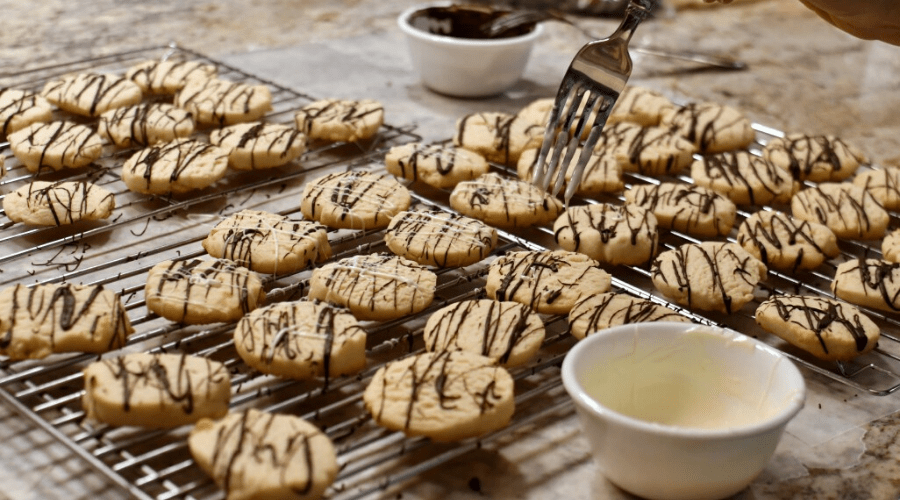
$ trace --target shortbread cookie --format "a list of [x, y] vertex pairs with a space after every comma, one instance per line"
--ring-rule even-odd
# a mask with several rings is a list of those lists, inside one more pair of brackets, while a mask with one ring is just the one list
[[844, 262], [837, 266], [831, 288], [837, 297], [857, 305], [890, 312], [900, 312], [900, 263], [890, 262], [878, 259], [864, 259], [860, 258]]
[[[521, 119], [516, 127], [524, 136], [533, 147], [541, 147], [546, 128], [549, 123], [549, 118], [555, 104], [555, 97], [536, 99], [518, 111], [515, 116]], [[586, 101], [582, 100], [573, 117], [570, 132], [574, 134], [584, 110]], [[590, 126], [585, 126], [582, 131], [581, 140], [586, 140], [590, 131]], [[591, 124], [596, 115], [594, 113], [585, 124]], [[530, 149], [527, 145], [524, 149]]]
[[524, 150], [541, 146], [545, 124], [536, 125], [531, 118], [499, 112], [480, 112], [467, 115], [457, 120], [453, 141], [454, 145], [473, 151], [483, 156], [489, 161], [510, 166], [515, 166]]
[[788, 171], [797, 179], [815, 182], [840, 181], [849, 178], [858, 168], [861, 162], [865, 161], [864, 155], [854, 147], [835, 137], [823, 135], [813, 136], [801, 134], [789, 134], [783, 138], [774, 138], [763, 148], [763, 156], [778, 167]]
[[820, 359], [832, 361], [849, 360], [859, 355], [867, 353], [875, 347], [880, 335], [880, 329], [870, 318], [850, 304], [824, 297], [790, 295], [773, 297], [760, 304], [756, 311], [756, 322], [765, 330]]
[[44, 226], [58, 226], [72, 224], [81, 221], [91, 221], [107, 219], [115, 208], [115, 196], [105, 189], [92, 183], [67, 181], [54, 183], [43, 181], [33, 181], [6, 195], [3, 200], [3, 208], [8, 218], [14, 222], [22, 222], [29, 225]]
[[512, 252], [498, 258], [491, 263], [485, 287], [485, 291], [488, 297], [502, 301], [512, 300], [529, 306], [538, 313], [555, 314], [568, 314], [574, 304], [587, 295], [609, 291], [611, 284], [611, 275], [598, 266], [597, 262], [580, 253], [559, 250], [555, 251], [526, 251]]
[[791, 202], [792, 215], [797, 218], [826, 225], [841, 239], [878, 239], [884, 236], [889, 220], [889, 214], [873, 196], [862, 187], [848, 183], [822, 183], [816, 186], [802, 190], [795, 195]]
[[389, 174], [381, 174], [365, 171], [348, 171], [329, 174], [310, 181], [305, 185], [301, 200], [300, 208], [306, 218], [316, 220], [329, 227], [352, 229], [384, 229], [395, 215], [409, 208], [411, 197], [408, 190]]
[[100, 285], [52, 284], [39, 284], [29, 287], [18, 284], [0, 291], [0, 355], [8, 356], [10, 360], [41, 359], [53, 353], [74, 352], [102, 353], [123, 347], [127, 337], [134, 331], [118, 294], [105, 289]]
[[775, 166], [770, 162], [747, 151], [736, 151], [707, 155], [694, 161], [691, 166], [691, 177], [697, 185], [709, 188], [727, 197], [737, 204], [765, 205], [789, 203], [792, 197], [800, 188], [800, 183], [794, 179], [788, 171]]
[[413, 181], [420, 181], [437, 188], [451, 188], [460, 182], [474, 179], [488, 172], [489, 165], [483, 156], [472, 151], [447, 145], [425, 144], [415, 142], [392, 147], [385, 156], [385, 164], [387, 169], [392, 175]]
[[18, 160], [31, 172], [37, 172], [44, 168], [59, 170], [66, 168], [79, 168], [90, 164], [101, 156], [103, 148], [103, 139], [89, 127], [68, 121], [57, 121], [46, 123], [35, 123], [8, 135], [9, 147]]
[[85, 391], [82, 397], [83, 408], [88, 418], [114, 426], [138, 426], [152, 428], [170, 428], [193, 423], [203, 418], [219, 418], [227, 413], [231, 395], [229, 371], [224, 364], [207, 358], [183, 354], [171, 354], [135, 352], [112, 358], [108, 358], [89, 364], [84, 370]]
[[215, 146], [193, 139], [177, 139], [170, 142], [159, 144], [142, 149], [131, 156], [122, 166], [122, 178], [129, 190], [140, 193], [157, 194], [182, 193], [209, 187], [225, 175], [228, 163], [227, 152]]
[[692, 103], [682, 107], [665, 110], [659, 125], [669, 128], [694, 143], [700, 153], [714, 153], [746, 148], [755, 140], [755, 134], [750, 121], [743, 113], [732, 107], [710, 102]]
[[366, 408], [378, 425], [413, 436], [426, 436], [438, 442], [455, 441], [482, 435], [507, 426], [514, 412], [514, 380], [506, 369], [497, 365], [488, 357], [461, 351], [446, 351], [437, 353], [426, 352], [391, 362], [378, 370], [364, 391], [363, 398]]
[[900, 167], [886, 166], [877, 170], [866, 170], [858, 173], [853, 179], [853, 183], [862, 187], [872, 195], [885, 209], [895, 211], [900, 209]]
[[685, 307], [707, 311], [717, 311], [729, 314], [736, 312], [753, 299], [755, 288], [758, 282], [766, 278], [767, 268], [764, 264], [735, 243], [711, 242], [689, 243], [661, 253], [654, 262], [651, 271], [651, 278], [654, 285], [664, 296]]
[[431, 352], [454, 351], [464, 351], [485, 356], [506, 367], [520, 366], [526, 363], [538, 352], [545, 337], [545, 329], [539, 315], [531, 311], [528, 306], [516, 302], [483, 299], [461, 301], [442, 308], [431, 315], [426, 323], [423, 333], [426, 349]]
[[497, 244], [497, 233], [495, 229], [478, 220], [442, 211], [432, 210], [403, 211], [393, 218], [385, 233], [385, 240], [388, 247], [395, 254], [423, 265], [442, 267], [466, 266], [482, 260], [488, 256]]
[[172, 321], [187, 324], [201, 324], [236, 321], [244, 315], [262, 305], [265, 295], [261, 281], [256, 274], [226, 259], [163, 261], [150, 269], [145, 287], [145, 299], [148, 310]]
[[214, 65], [196, 61], [189, 61], [169, 59], [165, 60], [147, 60], [130, 67], [125, 74], [126, 78], [136, 83], [145, 94], [173, 94], [182, 89], [188, 81], [194, 79], [207, 80], [217, 75], [217, 70]]
[[338, 472], [336, 452], [331, 440], [314, 425], [294, 415], [266, 413], [252, 408], [243, 411], [230, 413], [220, 420], [203, 419], [192, 428], [187, 442], [192, 456], [202, 470], [206, 472], [224, 492], [226, 500], [260, 499], [309, 500], [319, 499], [333, 482]]
[[118, 108], [106, 112], [101, 115], [98, 127], [98, 134], [121, 147], [144, 146], [190, 136], [194, 131], [194, 122], [190, 113], [182, 109], [166, 103], [152, 103]]
[[710, 189], [700, 186], [668, 182], [664, 182], [657, 185], [636, 185], [625, 192], [626, 203], [634, 204], [648, 210], [654, 214], [660, 227], [703, 237], [710, 237], [726, 235], [731, 231], [736, 217], [737, 207], [732, 201]]
[[627, 172], [635, 172], [651, 176], [676, 175], [692, 163], [696, 147], [692, 142], [664, 127], [652, 126], [643, 127], [632, 122], [620, 122], [605, 127], [597, 147], [604, 148], [617, 159], [623, 170]]
[[458, 183], [450, 197], [450, 204], [453, 209], [463, 214], [483, 221], [493, 226], [504, 228], [526, 227], [545, 224], [555, 220], [562, 210], [563, 206], [561, 201], [528, 182], [515, 179], [508, 179], [496, 173], [488, 173], [475, 180]]
[[840, 253], [836, 237], [830, 229], [822, 224], [796, 219], [782, 212], [772, 211], [759, 211], [748, 217], [739, 227], [737, 235], [737, 243], [769, 267], [780, 271], [792, 273], [800, 269], [809, 270], [816, 268], [827, 259], [837, 257]]
[[[615, 156], [603, 148], [595, 148], [585, 164], [581, 181], [574, 192], [579, 195], [588, 196], [604, 193], [612, 193], [621, 191], [624, 187], [622, 176], [622, 168]], [[532, 148], [524, 151], [517, 162], [517, 174], [520, 179], [526, 182], [531, 182], [540, 149]], [[583, 150], [581, 147], [577, 147], [565, 173], [563, 186], [568, 184], [571, 180], [574, 168], [578, 163]], [[556, 181], [555, 177], [550, 184], [551, 188]], [[558, 162], [565, 161], [561, 157]]]
[[556, 241], [563, 249], [582, 253], [599, 262], [615, 265], [641, 265], [655, 256], [658, 243], [658, 231], [656, 218], [650, 211], [637, 205], [627, 204], [623, 206], [603, 203], [569, 207], [554, 223], [554, 233]]
[[210, 232], [202, 244], [207, 253], [213, 257], [229, 259], [256, 272], [272, 274], [285, 273], [294, 273], [311, 266], [330, 257], [331, 251], [326, 227], [315, 222], [303, 220], [292, 220], [287, 217], [263, 211], [243, 210], [218, 223]]
[[627, 85], [619, 96], [610, 113], [607, 123], [612, 124], [620, 122], [633, 122], [645, 127], [659, 125], [663, 115], [667, 111], [676, 109], [675, 104], [662, 94], [654, 90], [639, 86]]
[[622, 293], [607, 292], [587, 296], [575, 304], [568, 316], [570, 332], [574, 337], [580, 340], [598, 331], [620, 325], [644, 322], [662, 321], [683, 322], [691, 322], [689, 318], [667, 307], [649, 300]]
[[391, 254], [372, 254], [368, 255], [357, 255], [327, 264], [314, 270], [310, 279], [309, 298], [323, 300], [347, 307], [358, 319], [384, 321], [416, 313], [429, 306], [433, 299], [438, 277], [426, 268], [412, 261]]
[[331, 99], [323, 99], [304, 106], [295, 114], [296, 126], [312, 140], [335, 142], [351, 142], [370, 139], [378, 132], [384, 121], [384, 108], [380, 102], [370, 99], [353, 100]]
[[118, 75], [93, 73], [81, 73], [50, 81], [43, 87], [42, 96], [51, 103], [68, 112], [89, 117], [96, 117], [111, 109], [137, 104], [141, 101], [143, 96], [140, 87], [130, 80]]
[[0, 91], [0, 137], [5, 137], [10, 134], [34, 123], [47, 122], [52, 119], [52, 105], [43, 97], [33, 92], [3, 87]]
[[884, 259], [890, 262], [900, 262], [900, 229], [896, 229], [886, 234], [883, 240], [881, 248]]
[[253, 311], [241, 318], [234, 331], [235, 348], [242, 359], [251, 367], [263, 373], [300, 380], [323, 376], [326, 378], [357, 373], [365, 367], [366, 332], [348, 310], [318, 301], [301, 300], [290, 302], [279, 302]]
[[284, 165], [301, 156], [306, 150], [306, 137], [299, 130], [282, 124], [254, 122], [231, 125], [225, 128], [213, 130], [210, 134], [210, 142], [228, 152], [229, 166], [238, 170], [251, 170], [272, 168]]
[[272, 109], [272, 96], [268, 87], [264, 85], [254, 85], [215, 78], [206, 79], [199, 78], [190, 80], [175, 94], [174, 104], [190, 112], [198, 124], [217, 126], [221, 126], [258, 120]]

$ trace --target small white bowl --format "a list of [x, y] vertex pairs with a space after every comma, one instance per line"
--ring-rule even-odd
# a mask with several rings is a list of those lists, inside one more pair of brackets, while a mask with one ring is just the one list
[[797, 367], [778, 350], [735, 331], [686, 323], [663, 322], [630, 324], [599, 331], [578, 342], [567, 355], [562, 365], [562, 381], [571, 398], [602, 474], [625, 491], [650, 499], [721, 499], [743, 490], [763, 469], [773, 454], [787, 423], [802, 409], [805, 398], [805, 383]]
[[404, 11], [398, 18], [398, 25], [405, 34], [412, 64], [425, 86], [439, 93], [456, 97], [485, 97], [498, 94], [514, 85], [522, 76], [535, 41], [543, 32], [543, 26], [539, 23], [529, 32], [515, 37], [492, 39], [470, 39], [434, 34], [411, 25], [410, 19], [419, 12], [432, 7], [450, 7], [452, 3], [435, 3], [415, 6]]

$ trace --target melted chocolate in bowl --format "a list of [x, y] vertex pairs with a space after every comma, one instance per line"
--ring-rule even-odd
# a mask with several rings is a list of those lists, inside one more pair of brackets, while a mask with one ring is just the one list
[[498, 10], [487, 7], [460, 5], [453, 5], [444, 7], [431, 7], [417, 11], [410, 16], [409, 24], [419, 30], [432, 34], [457, 38], [474, 39], [509, 38], [520, 36], [533, 31], [535, 27], [534, 23], [526, 24], [502, 33], [496, 37], [489, 37], [482, 26], [508, 13], [508, 10]]

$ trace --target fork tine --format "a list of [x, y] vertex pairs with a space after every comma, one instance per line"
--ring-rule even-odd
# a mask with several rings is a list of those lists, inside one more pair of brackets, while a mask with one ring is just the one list
[[[586, 107], [583, 113], [583, 118], [594, 115], [594, 120], [590, 127], [590, 132], [584, 143], [577, 165], [573, 169], [571, 178], [564, 194], [564, 199], [567, 205], [571, 199], [581, 182], [585, 168], [589, 161], [611, 112], [611, 108], [618, 96], [601, 95], [595, 94], [596, 102], [595, 101], [596, 110], [593, 105], [590, 110]], [[580, 137], [580, 133], [576, 136]]]

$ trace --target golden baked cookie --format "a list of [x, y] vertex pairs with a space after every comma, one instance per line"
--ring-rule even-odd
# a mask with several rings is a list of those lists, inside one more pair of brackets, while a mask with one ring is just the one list
[[900, 229], [895, 229], [886, 234], [882, 242], [881, 248], [884, 259], [890, 262], [900, 262]]
[[677, 106], [660, 92], [644, 87], [632, 85], [626, 85], [613, 107], [607, 122], [609, 124], [627, 121], [635, 123], [645, 127], [659, 125], [664, 113], [670, 110], [674, 110]]
[[138, 85], [145, 94], [173, 94], [182, 89], [188, 81], [194, 79], [207, 80], [217, 75], [217, 70], [214, 65], [197, 61], [165, 59], [167, 60], [148, 60], [135, 64], [126, 71], [125, 77]]
[[10, 134], [34, 123], [43, 122], [49, 122], [52, 118], [52, 106], [45, 98], [33, 92], [10, 88], [1, 88], [0, 93], [0, 136], [5, 137]]
[[384, 120], [384, 108], [380, 102], [370, 99], [351, 100], [347, 99], [323, 99], [304, 106], [295, 114], [296, 126], [312, 140], [335, 142], [351, 142], [369, 139], [375, 136], [382, 125]]
[[420, 265], [402, 257], [386, 254], [357, 255], [326, 264], [314, 270], [310, 279], [309, 298], [323, 300], [346, 307], [360, 320], [385, 321], [417, 313], [429, 306], [433, 300], [437, 279], [437, 275]]
[[519, 228], [545, 224], [555, 220], [562, 210], [562, 202], [529, 182], [506, 178], [496, 173], [488, 173], [475, 180], [462, 182], [455, 187], [450, 197], [450, 204], [453, 209], [465, 215], [481, 220], [490, 225], [502, 228]]
[[640, 173], [651, 176], [676, 175], [692, 163], [694, 153], [698, 150], [692, 142], [664, 127], [654, 126], [643, 126], [630, 122], [619, 122], [605, 127], [598, 142], [598, 148], [602, 148], [615, 157], [623, 171]]
[[103, 139], [89, 127], [68, 121], [40, 122], [29, 125], [8, 136], [10, 148], [15, 156], [30, 172], [37, 172], [46, 168], [57, 170], [83, 167], [97, 160], [103, 153]]
[[678, 304], [693, 310], [717, 311], [727, 314], [736, 312], [753, 299], [757, 283], [766, 278], [767, 268], [764, 264], [735, 243], [709, 241], [700, 243], [689, 243], [661, 253], [654, 262], [651, 271], [651, 278], [654, 285], [663, 295]]
[[273, 108], [271, 92], [267, 86], [233, 82], [217, 78], [197, 78], [189, 80], [175, 95], [173, 104], [190, 112], [198, 124], [214, 126], [221, 126], [258, 120]]
[[187, 443], [192, 456], [200, 468], [207, 473], [224, 492], [226, 500], [272, 499], [313, 500], [321, 498], [337, 476], [338, 470], [336, 451], [330, 439], [314, 425], [294, 415], [266, 413], [253, 408], [231, 413], [218, 420], [202, 419], [191, 430]]
[[696, 184], [713, 190], [727, 197], [736, 204], [764, 205], [789, 203], [794, 194], [800, 189], [800, 183], [786, 170], [777, 167], [768, 161], [747, 151], [733, 151], [704, 156], [692, 162], [690, 174]]
[[658, 232], [656, 216], [646, 209], [633, 204], [619, 205], [601, 203], [595, 204], [569, 207], [554, 223], [554, 234], [556, 242], [565, 250], [583, 253], [589, 257], [600, 262], [615, 265], [640, 265], [650, 260], [656, 253], [658, 242]]
[[303, 220], [291, 220], [285, 216], [257, 210], [242, 210], [219, 222], [202, 242], [204, 248], [212, 257], [229, 259], [240, 265], [261, 273], [276, 274], [281, 273], [288, 274], [300, 271], [330, 257], [331, 251], [326, 227], [315, 222]]
[[104, 353], [124, 346], [127, 338], [134, 331], [118, 294], [105, 289], [100, 285], [52, 284], [39, 284], [29, 287], [18, 284], [0, 291], [0, 355], [8, 356], [10, 360], [39, 359], [54, 353], [75, 352]]
[[391, 175], [362, 171], [348, 171], [329, 174], [307, 182], [302, 193], [300, 209], [306, 218], [316, 220], [329, 227], [351, 229], [385, 229], [396, 214], [408, 209], [411, 202], [410, 192]]
[[150, 103], [118, 108], [106, 112], [101, 115], [98, 126], [98, 134], [120, 147], [145, 146], [190, 136], [194, 131], [194, 122], [191, 114], [182, 109], [166, 103]]
[[88, 182], [63, 181], [54, 183], [46, 181], [33, 181], [6, 195], [3, 200], [3, 208], [8, 218], [14, 222], [22, 222], [29, 225], [44, 226], [58, 226], [72, 224], [82, 221], [94, 221], [108, 218], [115, 207], [115, 199], [113, 194], [101, 187]]
[[315, 300], [302, 300], [276, 303], [252, 311], [240, 319], [234, 331], [235, 348], [242, 359], [251, 367], [263, 373], [300, 380], [323, 376], [327, 378], [357, 373], [365, 367], [366, 332], [348, 310]]
[[506, 369], [497, 365], [488, 357], [461, 351], [446, 351], [437, 353], [426, 352], [388, 363], [377, 371], [364, 391], [363, 398], [366, 408], [378, 425], [413, 436], [426, 436], [438, 442], [455, 441], [482, 435], [507, 426], [514, 412], [514, 381]]
[[[576, 189], [575, 194], [586, 196], [618, 192], [624, 188], [621, 163], [606, 148], [595, 148], [589, 157], [583, 171], [581, 181]], [[531, 183], [534, 169], [540, 149], [532, 148], [524, 151], [517, 162], [517, 174], [520, 180]], [[566, 171], [561, 189], [571, 181], [574, 166], [578, 163], [583, 150], [581, 147], [577, 147]], [[557, 180], [552, 178], [550, 186], [552, 187]], [[558, 159], [562, 162], [563, 158]]]
[[769, 267], [780, 271], [792, 273], [801, 269], [808, 270], [815, 269], [827, 259], [837, 257], [840, 253], [836, 237], [832, 231], [824, 225], [794, 218], [782, 212], [774, 211], [759, 211], [748, 217], [738, 228], [737, 241], [742, 247]]
[[387, 169], [392, 175], [413, 181], [420, 181], [437, 188], [451, 188], [460, 182], [474, 179], [488, 172], [489, 165], [483, 156], [477, 153], [461, 148], [446, 145], [432, 144], [424, 144], [415, 142], [392, 147], [385, 156], [385, 164]]
[[659, 124], [685, 137], [695, 145], [700, 153], [714, 153], [746, 148], [755, 140], [755, 134], [751, 122], [742, 112], [735, 108], [725, 105], [709, 102], [700, 102], [665, 110]]
[[857, 305], [890, 312], [900, 312], [900, 263], [871, 258], [860, 258], [843, 262], [837, 266], [831, 288], [837, 297]]
[[620, 325], [644, 322], [662, 321], [691, 322], [689, 318], [667, 307], [649, 300], [622, 293], [608, 292], [590, 295], [577, 302], [572, 309], [568, 316], [570, 332], [574, 337], [580, 340], [598, 331]]
[[149, 194], [158, 194], [181, 193], [209, 187], [225, 175], [228, 162], [227, 152], [210, 144], [194, 139], [182, 139], [155, 145], [140, 150], [127, 159], [122, 167], [122, 178], [128, 189], [134, 192]]
[[85, 390], [81, 400], [87, 418], [115, 426], [138, 426], [152, 428], [170, 428], [193, 423], [205, 417], [218, 418], [227, 413], [231, 395], [229, 371], [224, 364], [204, 357], [182, 354], [132, 352], [124, 355], [93, 362], [84, 369]]
[[887, 210], [900, 210], [900, 167], [890, 166], [885, 166], [877, 170], [866, 170], [858, 173], [853, 179], [853, 184], [863, 187], [867, 191]]
[[756, 311], [756, 322], [765, 330], [820, 359], [832, 361], [848, 360], [870, 351], [875, 347], [880, 336], [880, 328], [867, 316], [852, 305], [826, 297], [790, 295], [772, 297], [761, 304]]
[[797, 179], [815, 182], [842, 181], [853, 175], [865, 158], [859, 150], [834, 136], [819, 135], [789, 134], [783, 138], [774, 138], [763, 148], [763, 156], [778, 167], [788, 171]]
[[145, 299], [148, 310], [172, 321], [187, 324], [203, 324], [235, 321], [263, 304], [265, 296], [261, 281], [255, 273], [226, 259], [161, 261], [149, 270], [145, 287]]
[[111, 109], [137, 104], [142, 100], [143, 95], [139, 86], [130, 80], [118, 75], [95, 73], [80, 73], [53, 80], [46, 83], [41, 94], [44, 98], [64, 111], [88, 117], [96, 117]]
[[538, 352], [545, 337], [544, 325], [539, 315], [531, 311], [527, 305], [516, 302], [482, 299], [480, 300], [466, 300], [449, 305], [435, 312], [429, 317], [423, 332], [426, 349], [431, 352], [456, 351], [464, 351], [488, 357], [506, 368], [525, 364]]
[[657, 185], [638, 184], [625, 192], [625, 204], [632, 204], [643, 208], [654, 214], [660, 227], [703, 237], [726, 236], [731, 230], [736, 219], [737, 207], [732, 201], [710, 189], [701, 186], [670, 182], [664, 182]]
[[488, 256], [497, 244], [497, 233], [495, 229], [476, 219], [437, 210], [415, 210], [401, 212], [392, 219], [385, 233], [385, 241], [389, 249], [395, 254], [423, 265], [442, 267], [454, 267], [470, 265], [482, 260]]
[[513, 115], [501, 112], [480, 112], [467, 115], [457, 120], [453, 141], [453, 145], [473, 151], [481, 155], [489, 161], [510, 166], [515, 166], [524, 150], [540, 146], [546, 124], [537, 125], [530, 115]]
[[228, 152], [228, 163], [230, 167], [239, 170], [252, 170], [272, 168], [284, 165], [300, 157], [306, 150], [306, 137], [298, 130], [283, 124], [254, 122], [237, 124], [214, 130], [210, 134], [210, 142]]
[[854, 184], [826, 182], [800, 191], [792, 198], [791, 205], [793, 217], [822, 224], [829, 227], [839, 239], [878, 239], [884, 236], [889, 220], [889, 215], [879, 202], [865, 189]]
[[611, 285], [611, 275], [600, 268], [597, 262], [580, 253], [557, 250], [555, 251], [525, 251], [511, 252], [493, 261], [490, 266], [485, 289], [487, 296], [495, 300], [504, 301], [512, 300], [529, 306], [538, 313], [555, 314], [568, 314], [574, 305], [585, 296], [608, 291]]

